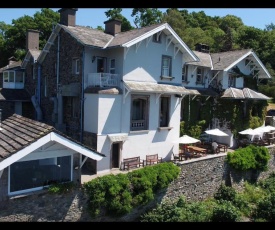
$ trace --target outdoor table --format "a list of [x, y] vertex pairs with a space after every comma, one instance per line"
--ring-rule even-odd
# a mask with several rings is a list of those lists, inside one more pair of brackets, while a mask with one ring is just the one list
[[207, 149], [198, 147], [196, 146], [187, 146], [188, 149], [192, 150], [197, 153], [201, 153], [206, 154], [207, 153]]
[[222, 144], [218, 143], [218, 147], [221, 152], [221, 149], [223, 149], [223, 152], [226, 152], [228, 148], [228, 145], [224, 144]]

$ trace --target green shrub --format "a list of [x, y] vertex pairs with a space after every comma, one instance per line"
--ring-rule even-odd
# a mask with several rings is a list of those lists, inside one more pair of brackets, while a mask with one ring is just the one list
[[226, 160], [231, 167], [241, 171], [252, 170], [266, 171], [267, 169], [268, 161], [269, 161], [271, 157], [267, 148], [255, 146], [253, 145], [246, 146], [248, 147], [238, 149], [233, 152], [229, 152], [227, 155]]
[[236, 192], [234, 188], [227, 186], [223, 184], [221, 184], [217, 191], [214, 195], [214, 198], [217, 200], [225, 200], [234, 202], [233, 201], [235, 200], [237, 192]]
[[89, 198], [88, 203], [89, 210], [92, 216], [99, 215], [104, 209], [108, 215], [115, 216], [122, 215], [131, 212], [132, 209], [140, 205], [143, 205], [154, 199], [154, 193], [168, 186], [179, 174], [180, 168], [171, 162], [165, 162], [160, 164], [149, 166], [136, 170], [130, 172], [126, 174], [108, 175], [96, 178], [88, 182], [83, 185], [85, 191]]
[[181, 215], [181, 207], [179, 207], [177, 206], [177, 202], [171, 202], [166, 200], [161, 203], [162, 204], [157, 204], [157, 207], [146, 213], [142, 215], [141, 214], [140, 222], [179, 222]]
[[213, 214], [211, 218], [211, 221], [214, 222], [238, 222], [241, 218], [241, 214], [237, 208], [233, 205], [231, 201], [223, 200], [219, 200], [221, 201], [218, 201], [216, 206], [213, 209]]
[[265, 197], [261, 200], [258, 203], [254, 213], [253, 214], [255, 221], [262, 221], [266, 220], [268, 222], [274, 222], [275, 220], [275, 192], [274, 192], [269, 195]]
[[55, 194], [63, 194], [68, 192], [75, 188], [77, 186], [72, 182], [66, 182], [62, 183], [54, 183], [50, 185], [49, 184], [48, 190], [50, 193]]
[[272, 172], [265, 180], [261, 180], [258, 182], [259, 186], [265, 190], [267, 190], [267, 192], [275, 192], [275, 172]]

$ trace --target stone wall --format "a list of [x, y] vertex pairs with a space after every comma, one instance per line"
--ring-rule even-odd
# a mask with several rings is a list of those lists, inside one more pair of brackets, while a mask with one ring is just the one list
[[[250, 178], [252, 174], [248, 173], [242, 174], [231, 169], [225, 161], [226, 154], [221, 153], [216, 155], [210, 155], [206, 157], [185, 161], [178, 164], [181, 169], [179, 177], [170, 184], [168, 188], [159, 194], [154, 201], [147, 205], [136, 209], [131, 213], [120, 218], [110, 218], [105, 216], [101, 216], [92, 220], [87, 211], [87, 203], [88, 199], [80, 187], [69, 193], [62, 195], [50, 194], [45, 191], [41, 191], [28, 196], [24, 196], [14, 199], [10, 199], [5, 202], [0, 203], [1, 210], [0, 215], [0, 221], [13, 222], [31, 221], [56, 222], [80, 222], [91, 221], [95, 222], [122, 221], [133, 222], [139, 217], [141, 213], [149, 207], [153, 207], [156, 203], [160, 203], [165, 199], [176, 199], [183, 195], [190, 201], [199, 201], [208, 197], [212, 197], [217, 190], [221, 183], [230, 184], [237, 189], [242, 189], [243, 182]], [[275, 168], [275, 158], [274, 154], [275, 150], [273, 145], [269, 150], [272, 156], [269, 162], [269, 170], [257, 175], [257, 179], [265, 179]]]

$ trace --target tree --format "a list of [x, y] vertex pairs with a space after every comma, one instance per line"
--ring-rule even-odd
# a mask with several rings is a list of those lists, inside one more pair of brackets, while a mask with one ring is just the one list
[[162, 17], [163, 15], [161, 11], [160, 11], [156, 8], [133, 8], [133, 10], [131, 16], [134, 17], [135, 17], [134, 22], [137, 28], [147, 26], [154, 24], [159, 23], [162, 21]]
[[175, 31], [182, 39], [183, 37], [183, 35], [185, 28], [186, 30], [187, 24], [184, 18], [181, 13], [181, 12], [176, 9], [172, 8], [168, 9], [167, 10], [163, 15], [162, 22], [167, 22]]
[[266, 28], [264, 29], [268, 31], [275, 30], [275, 24], [271, 23], [265, 26]]
[[107, 18], [112, 19], [118, 19], [122, 21], [121, 27], [121, 31], [123, 32], [128, 31], [134, 28], [132, 27], [130, 22], [121, 14], [122, 8], [113, 8], [105, 12], [105, 16], [106, 14]]
[[34, 15], [34, 22], [36, 26], [36, 29], [40, 31], [40, 40], [39, 45], [40, 49], [42, 49], [46, 43], [51, 34], [54, 27], [59, 21], [60, 19], [60, 15], [58, 12], [54, 12], [54, 11], [48, 8], [43, 8], [42, 7], [41, 12], [36, 12]]
[[0, 62], [1, 66], [8, 64], [8, 57], [14, 56], [17, 60], [21, 60], [25, 57], [26, 53], [26, 34], [29, 29], [40, 30], [39, 45], [41, 50], [46, 43], [54, 27], [59, 20], [59, 13], [47, 8], [42, 8], [40, 12], [36, 12], [33, 17], [29, 16], [23, 16], [17, 19], [12, 19], [12, 25], [8, 25], [2, 22], [0, 24], [0, 51], [1, 55], [0, 58]]

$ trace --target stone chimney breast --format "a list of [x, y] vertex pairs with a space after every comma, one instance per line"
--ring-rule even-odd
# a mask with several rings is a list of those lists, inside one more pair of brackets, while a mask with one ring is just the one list
[[104, 22], [105, 26], [105, 33], [109, 34], [114, 35], [121, 32], [121, 24], [122, 22], [120, 20], [116, 19], [111, 19], [109, 20]]
[[78, 8], [62, 8], [58, 11], [60, 14], [60, 24], [67, 26], [75, 26], [76, 24], [76, 10], [77, 12]]
[[30, 49], [34, 49], [39, 50], [39, 31], [30, 29], [27, 31], [26, 42], [26, 50], [28, 51]]

